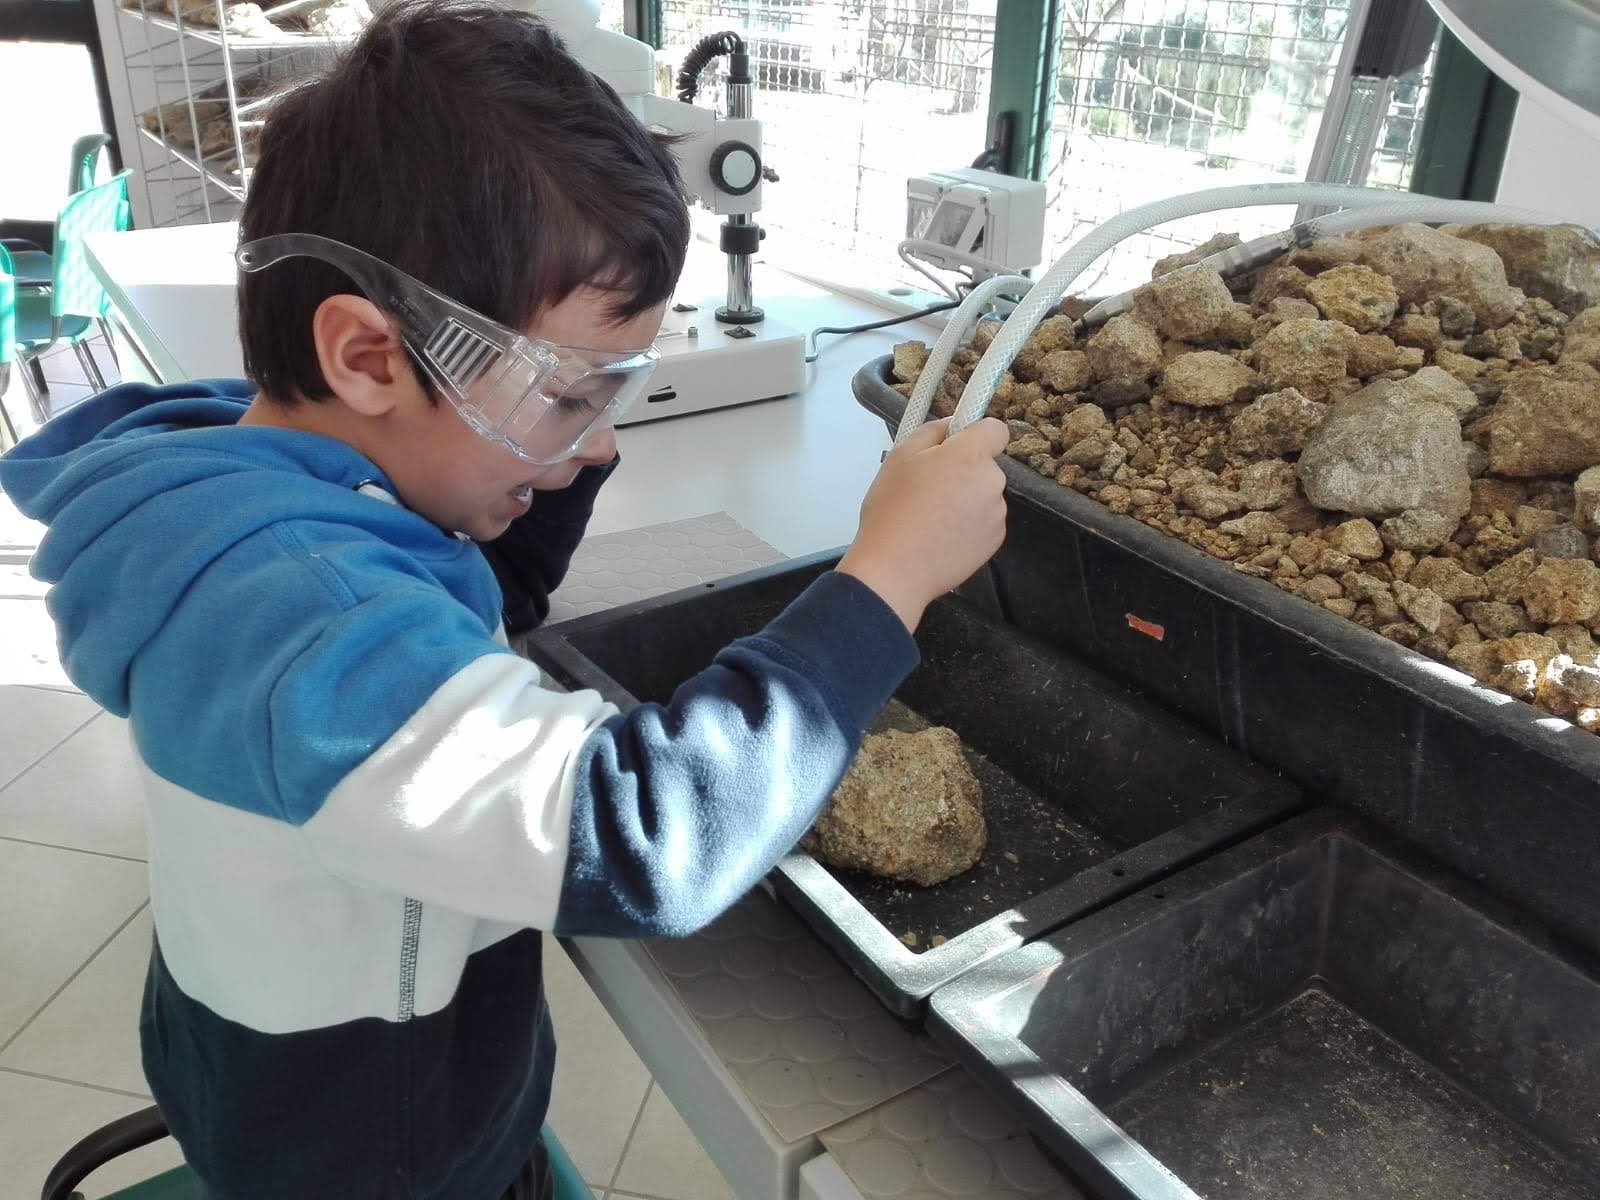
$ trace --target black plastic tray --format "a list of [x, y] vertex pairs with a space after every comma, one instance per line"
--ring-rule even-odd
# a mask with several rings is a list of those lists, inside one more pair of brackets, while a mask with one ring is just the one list
[[[774, 874], [774, 887], [894, 1012], [919, 1018], [932, 991], [973, 967], [1116, 899], [1303, 807], [1300, 791], [1094, 671], [1027, 638], [954, 595], [933, 604], [917, 636], [924, 663], [901, 688], [879, 725], [945, 724], [960, 734], [987, 792], [989, 845], [978, 868], [939, 887], [922, 889], [825, 867], [804, 852], [790, 855]], [[549, 627], [530, 639], [530, 655], [564, 686], [593, 688], [625, 710], [641, 702], [663, 702], [732, 640], [760, 629], [837, 559], [831, 553]]]
[[1579, 1200], [1600, 1195], [1600, 977], [1587, 953], [1560, 947], [1475, 887], [1427, 865], [1394, 836], [1323, 809], [1294, 820], [968, 975], [934, 997], [929, 1022], [976, 1072], [1015, 1103], [1048, 1146], [1102, 1195], [1147, 1200], [1347, 1200], [1411, 1200]]
[[[1020, 630], [1101, 668], [1190, 719], [1256, 761], [1276, 766], [1312, 793], [1368, 816], [1417, 843], [1462, 873], [1534, 912], [1591, 950], [1600, 945], [1600, 739], [1278, 589], [1075, 492], [1008, 458], [1008, 541], [991, 566], [1001, 613]], [[892, 359], [867, 363], [853, 380], [857, 400], [895, 429], [906, 402], [889, 384]]]

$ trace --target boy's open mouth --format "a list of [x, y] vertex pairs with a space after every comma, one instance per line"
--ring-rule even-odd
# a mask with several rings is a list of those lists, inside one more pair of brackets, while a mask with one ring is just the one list
[[511, 490], [510, 494], [513, 499], [521, 503], [531, 503], [534, 487], [530, 484], [525, 484]]

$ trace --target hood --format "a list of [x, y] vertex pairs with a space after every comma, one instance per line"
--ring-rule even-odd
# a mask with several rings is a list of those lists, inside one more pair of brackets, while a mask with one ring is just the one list
[[[142, 647], [160, 630], [191, 586], [231, 548], [272, 524], [302, 520], [365, 528], [396, 549], [412, 551], [422, 561], [457, 562], [473, 549], [410, 511], [354, 490], [367, 481], [394, 491], [375, 464], [343, 442], [316, 434], [258, 426], [236, 427], [254, 392], [252, 384], [239, 379], [157, 387], [137, 384], [113, 388], [61, 415], [0, 459], [0, 487], [24, 514], [48, 526], [30, 567], [35, 578], [52, 585], [47, 598], [67, 676], [92, 699], [117, 715], [127, 715], [130, 670]], [[486, 595], [482, 603], [493, 613], [499, 597]], [[494, 583], [479, 555], [478, 571]]]

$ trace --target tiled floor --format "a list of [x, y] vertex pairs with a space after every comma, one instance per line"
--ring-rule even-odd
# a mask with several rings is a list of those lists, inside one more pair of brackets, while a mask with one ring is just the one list
[[[41, 587], [26, 575], [26, 564], [41, 531], [0, 497], [0, 1182], [4, 1200], [34, 1196], [52, 1162], [84, 1133], [150, 1103], [138, 1058], [136, 1017], [152, 926], [147, 900], [143, 815], [123, 724], [71, 689], [60, 669]], [[561, 1044], [551, 1123], [597, 1195], [664, 1200], [731, 1200], [732, 1193], [558, 945], [551, 944], [547, 960], [550, 999]], [[120, 1159], [84, 1185], [92, 1200], [167, 1168], [178, 1160], [171, 1141]], [[19, 389], [7, 398], [9, 411], [25, 417], [27, 404]]]
[[[42, 360], [48, 391], [49, 412], [53, 415], [64, 411], [92, 394], [94, 390], [70, 344], [63, 343], [46, 354]], [[20, 436], [26, 436], [36, 425], [21, 377], [22, 366], [13, 362], [9, 385], [2, 399], [6, 410]], [[117, 366], [103, 339], [96, 337], [88, 340], [88, 345], [107, 384], [115, 384], [119, 378]]]

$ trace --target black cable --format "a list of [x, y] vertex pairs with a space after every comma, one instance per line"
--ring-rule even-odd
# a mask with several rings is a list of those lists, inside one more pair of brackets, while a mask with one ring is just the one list
[[812, 349], [803, 361], [808, 364], [816, 362], [821, 353], [816, 346], [816, 339], [822, 335], [845, 335], [882, 329], [920, 319], [959, 307], [959, 301], [946, 301], [899, 316], [853, 326], [840, 327], [824, 326], [812, 330], [807, 339]]
[[[747, 48], [743, 39], [737, 32], [726, 31], [705, 36], [691, 49], [685, 58], [677, 79], [678, 99], [685, 103], [693, 103], [698, 93], [699, 76], [706, 66], [718, 56], [747, 56]], [[747, 57], [743, 74], [748, 75]]]

